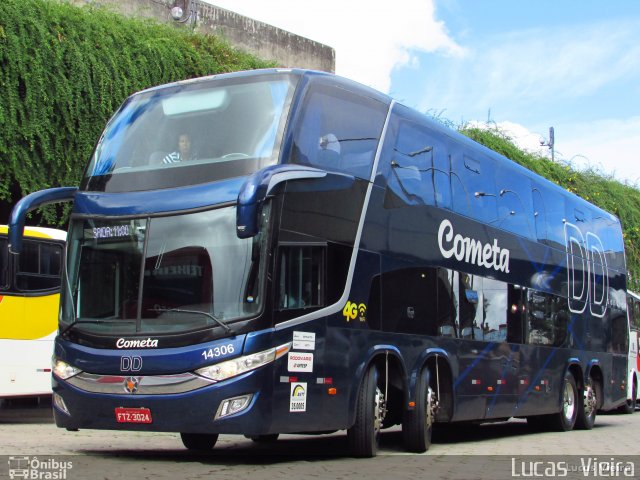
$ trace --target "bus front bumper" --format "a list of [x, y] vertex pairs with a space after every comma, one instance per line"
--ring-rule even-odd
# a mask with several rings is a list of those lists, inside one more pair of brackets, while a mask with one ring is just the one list
[[53, 376], [53, 409], [56, 426], [72, 430], [81, 429], [130, 430], [148, 431], [258, 435], [270, 433], [272, 394], [271, 390], [273, 370], [268, 367], [221, 382], [209, 384], [193, 390], [179, 393], [139, 394], [136, 389], [137, 377], [129, 377], [117, 382], [123, 393], [103, 393], [81, 389], [71, 383], [71, 379], [65, 381]]

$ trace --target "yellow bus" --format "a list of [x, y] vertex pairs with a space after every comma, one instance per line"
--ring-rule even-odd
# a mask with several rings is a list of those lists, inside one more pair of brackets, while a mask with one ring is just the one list
[[61, 279], [66, 231], [40, 227], [25, 227], [25, 255], [20, 255], [19, 262], [15, 262], [14, 256], [8, 252], [7, 225], [0, 225], [0, 398], [51, 395], [51, 359], [53, 343], [57, 328]]

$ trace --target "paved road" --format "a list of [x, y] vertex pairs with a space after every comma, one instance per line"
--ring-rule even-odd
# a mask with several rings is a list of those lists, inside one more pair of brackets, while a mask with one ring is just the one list
[[[342, 432], [327, 436], [311, 437], [284, 435], [275, 444], [259, 445], [243, 437], [221, 436], [214, 450], [208, 454], [194, 454], [185, 450], [177, 434], [160, 433], [92, 431], [69, 432], [55, 427], [51, 420], [48, 407], [24, 409], [0, 409], [0, 479], [9, 477], [9, 456], [13, 457], [14, 466], [17, 458], [38, 459], [40, 472], [50, 473], [66, 464], [65, 479], [193, 479], [202, 478], [225, 479], [369, 479], [495, 479], [524, 477], [531, 473], [551, 473], [568, 478], [625, 478], [625, 473], [633, 473], [635, 479], [640, 477], [640, 411], [633, 415], [600, 414], [592, 431], [554, 432], [532, 433], [524, 421], [514, 420], [502, 423], [452, 429], [437, 432], [430, 450], [422, 455], [408, 454], [401, 449], [401, 433], [398, 429], [383, 432], [380, 454], [375, 459], [352, 459], [346, 453], [346, 434]], [[597, 477], [591, 471], [586, 477], [579, 467], [596, 464], [601, 468], [608, 468], [613, 463], [620, 467], [614, 476], [602, 469]]]

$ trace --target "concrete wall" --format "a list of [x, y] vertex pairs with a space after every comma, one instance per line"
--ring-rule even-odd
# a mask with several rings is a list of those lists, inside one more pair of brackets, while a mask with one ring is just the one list
[[[160, 22], [174, 25], [179, 28], [188, 28], [202, 34], [214, 34], [225, 39], [235, 47], [253, 54], [265, 60], [274, 60], [279, 66], [305, 68], [335, 73], [335, 52], [333, 48], [289, 32], [198, 0], [71, 0], [71, 3], [81, 6], [88, 5], [104, 6], [124, 15], [130, 16], [152, 18]], [[183, 16], [180, 21], [175, 21], [171, 16], [171, 7], [178, 5], [183, 9]]]

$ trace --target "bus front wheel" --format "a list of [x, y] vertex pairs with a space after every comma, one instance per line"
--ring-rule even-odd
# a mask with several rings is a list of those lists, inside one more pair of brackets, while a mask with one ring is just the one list
[[385, 409], [384, 396], [377, 385], [378, 375], [376, 368], [372, 366], [367, 371], [360, 386], [356, 403], [355, 423], [347, 432], [349, 448], [352, 455], [358, 457], [374, 457], [377, 453], [381, 428], [384, 418]]
[[188, 433], [180, 433], [181, 439], [185, 447], [190, 450], [201, 451], [208, 451], [212, 449], [215, 445], [218, 438], [218, 434], [210, 434]]
[[420, 453], [424, 452], [430, 447], [437, 402], [435, 393], [430, 384], [430, 373], [427, 367], [421, 371], [416, 383], [416, 398], [414, 410], [406, 411], [402, 427], [403, 436], [405, 447], [409, 452]]
[[562, 409], [557, 415], [555, 425], [559, 431], [569, 431], [573, 429], [576, 423], [577, 418], [580, 405], [577, 386], [573, 373], [567, 372], [563, 381], [562, 396]]

